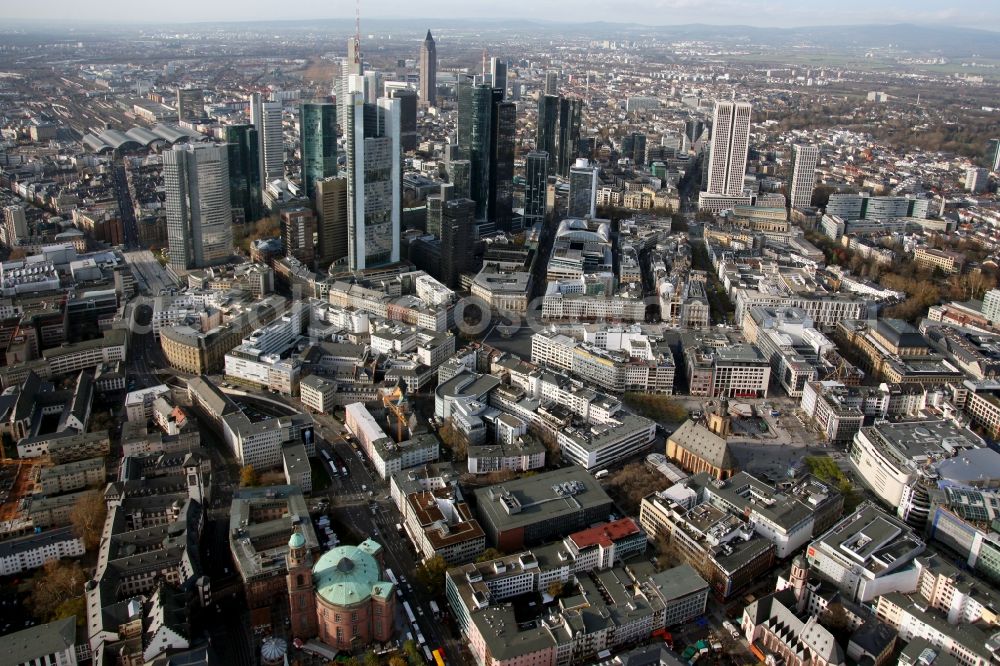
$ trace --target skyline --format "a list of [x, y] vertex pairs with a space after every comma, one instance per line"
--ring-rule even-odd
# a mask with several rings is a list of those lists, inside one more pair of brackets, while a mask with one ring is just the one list
[[[1000, 15], [968, 0], [960, 0], [945, 8], [929, 0], [919, 0], [909, 3], [887, 3], [846, 0], [835, 6], [802, 8], [789, 0], [773, 0], [751, 7], [735, 0], [656, 0], [646, 3], [630, 0], [612, 5], [594, 0], [582, 0], [574, 4], [574, 20], [567, 20], [559, 3], [515, 0], [506, 4], [506, 15], [495, 15], [496, 7], [481, 0], [462, 3], [460, 13], [455, 13], [454, 4], [443, 0], [430, 0], [423, 4], [421, 13], [398, 14], [390, 7], [361, 3], [361, 20], [421, 20], [476, 19], [487, 21], [520, 17], [527, 21], [586, 24], [595, 22], [624, 25], [673, 26], [700, 24], [715, 26], [791, 28], [816, 27], [826, 25], [889, 25], [897, 23], [1000, 31]], [[145, 5], [139, 13], [128, 0], [106, 0], [97, 7], [80, 5], [69, 0], [47, 0], [5, 8], [5, 19], [12, 21], [39, 22], [54, 25], [68, 21], [89, 25], [103, 23], [142, 25], [146, 23], [197, 24], [221, 22], [292, 21], [304, 19], [353, 21], [353, 14], [334, 15], [320, 0], [304, 0], [299, 6], [298, 16], [274, 17], [272, 5], [257, 1], [237, 3], [225, 0], [208, 7], [193, 0], [179, 0], [168, 7]]]

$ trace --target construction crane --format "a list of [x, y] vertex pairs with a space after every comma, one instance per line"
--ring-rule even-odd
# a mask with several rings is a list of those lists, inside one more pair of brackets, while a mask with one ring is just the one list
[[383, 406], [396, 417], [396, 442], [403, 442], [403, 430], [407, 423], [407, 414], [408, 408], [403, 391], [398, 385], [382, 395]]

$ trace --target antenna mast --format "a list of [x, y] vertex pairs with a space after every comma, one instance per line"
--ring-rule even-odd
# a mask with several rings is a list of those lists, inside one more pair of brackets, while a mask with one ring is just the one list
[[482, 52], [482, 70], [483, 80], [485, 81], [487, 70], [487, 50], [485, 47]]
[[355, 37], [354, 36], [355, 44], [354, 54], [355, 58], [355, 64], [360, 66], [362, 59], [360, 45], [361, 42], [360, 37], [360, 0], [356, 0], [356, 14]]

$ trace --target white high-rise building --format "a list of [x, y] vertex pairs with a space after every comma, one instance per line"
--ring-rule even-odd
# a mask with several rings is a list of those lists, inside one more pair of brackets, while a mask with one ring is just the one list
[[400, 233], [402, 196], [401, 177], [401, 135], [400, 100], [381, 97], [375, 105], [364, 103], [364, 77], [354, 76], [351, 80], [347, 101], [349, 106], [346, 131], [349, 262], [350, 270], [359, 270], [397, 262], [400, 258]]
[[230, 258], [233, 250], [232, 217], [229, 194], [228, 152], [225, 145], [184, 144], [164, 152], [162, 157], [166, 202], [167, 232], [170, 266], [183, 270], [203, 267], [224, 262]]
[[347, 42], [347, 55], [341, 66], [341, 76], [337, 93], [337, 118], [342, 134], [346, 131], [347, 121], [348, 96], [351, 91], [350, 86], [350, 77], [363, 75], [363, 59], [360, 49], [360, 43], [356, 41], [355, 36], [350, 36]]
[[967, 169], [965, 179], [965, 186], [966, 190], [972, 193], [980, 193], [986, 190], [989, 179], [989, 170], [984, 168], [971, 167]]
[[578, 158], [574, 166], [570, 168], [567, 218], [583, 218], [587, 216], [596, 219], [596, 198], [598, 187], [598, 167], [591, 166], [587, 158]]
[[253, 93], [251, 99], [251, 122], [257, 130], [258, 142], [258, 152], [262, 187], [274, 180], [284, 178], [284, 151], [282, 121], [282, 102], [265, 101], [261, 93]]
[[751, 104], [747, 102], [721, 101], [716, 103], [714, 114], [707, 192], [711, 194], [730, 196], [740, 196], [743, 192], [749, 141], [749, 133], [751, 121]]
[[788, 184], [788, 197], [792, 208], [802, 208], [810, 206], [815, 183], [815, 174], [819, 153], [817, 146], [805, 144], [794, 144], [792, 148], [792, 161]]

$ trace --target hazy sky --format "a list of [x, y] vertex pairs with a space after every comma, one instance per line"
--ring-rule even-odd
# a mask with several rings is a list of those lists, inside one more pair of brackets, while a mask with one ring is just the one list
[[[841, 0], [834, 2], [814, 2], [799, 0], [572, 0], [461, 0], [422, 0], [403, 3], [398, 0], [361, 0], [362, 21], [367, 17], [416, 18], [520, 17], [553, 20], [589, 21], [594, 20], [656, 24], [708, 23], [780, 26], [907, 22], [975, 27], [993, 30], [1000, 30], [1000, 14], [996, 0]], [[353, 18], [355, 4], [350, 0], [297, 0], [291, 3], [277, 3], [272, 0], [178, 0], [152, 2], [147, 0], [36, 0], [32, 1], [0, 0], [0, 16], [11, 19], [47, 19], [142, 22], [167, 21], [188, 22], [242, 19], [249, 20], [330, 18]]]

